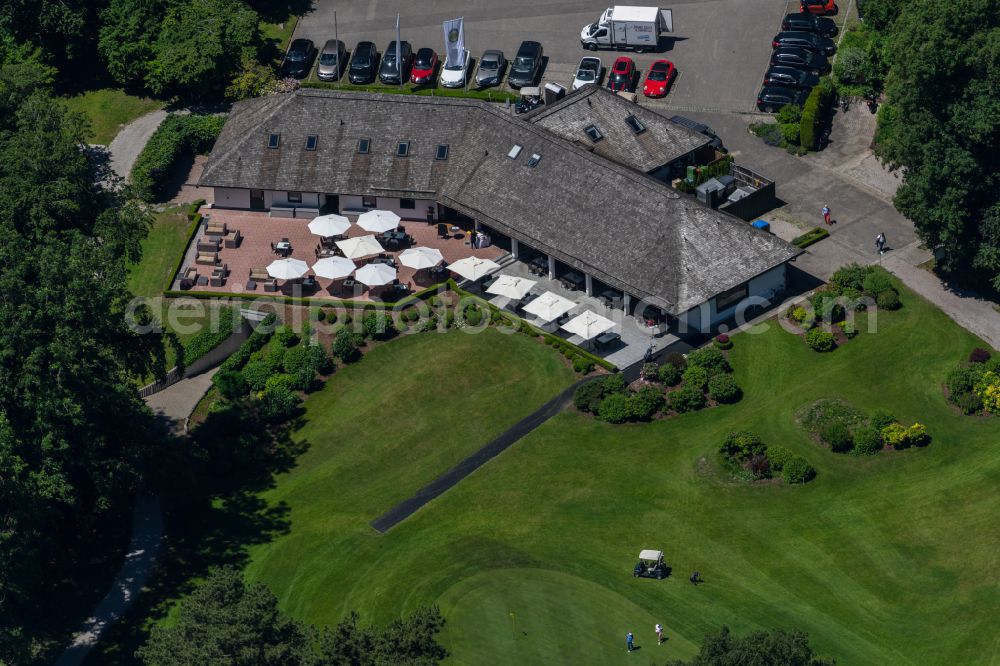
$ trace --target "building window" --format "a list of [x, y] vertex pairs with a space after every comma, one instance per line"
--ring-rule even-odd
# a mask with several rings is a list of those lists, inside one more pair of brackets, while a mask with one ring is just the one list
[[359, 140], [358, 145], [357, 152], [360, 154], [368, 154], [370, 149], [370, 139], [364, 138]]
[[268, 149], [275, 149], [279, 147], [280, 141], [280, 133], [270, 133], [268, 140]]
[[531, 155], [531, 156], [527, 162], [527, 167], [535, 167], [539, 163], [541, 159], [541, 155], [535, 153]]
[[400, 209], [409, 209], [411, 210], [416, 208], [416, 203], [415, 199], [407, 198], [400, 198], [399, 203]]
[[449, 145], [445, 144], [441, 144], [437, 146], [435, 160], [446, 160], [448, 157], [449, 149]]
[[630, 127], [635, 134], [640, 134], [646, 130], [645, 126], [637, 117], [633, 115], [628, 115], [625, 119], [626, 124]]
[[372, 209], [377, 208], [377, 202], [376, 197], [370, 196], [363, 196], [362, 199], [362, 207]]
[[734, 305], [747, 297], [748, 293], [748, 283], [743, 284], [727, 291], [721, 293], [715, 297], [716, 305], [716, 311], [720, 312]]
[[604, 136], [598, 128], [593, 125], [589, 125], [591, 126], [586, 127], [584, 131], [592, 141], [596, 143], [604, 138]]
[[522, 149], [522, 145], [515, 144], [508, 153], [507, 156], [511, 159], [516, 159], [520, 153]]
[[287, 192], [287, 199], [289, 203], [302, 203], [302, 192], [293, 192], [289, 191], [291, 192]]
[[406, 157], [409, 152], [409, 141], [402, 141], [398, 143], [396, 154], [399, 157]]
[[318, 135], [308, 135], [307, 137], [305, 149], [308, 151], [315, 151], [317, 147], [318, 139]]

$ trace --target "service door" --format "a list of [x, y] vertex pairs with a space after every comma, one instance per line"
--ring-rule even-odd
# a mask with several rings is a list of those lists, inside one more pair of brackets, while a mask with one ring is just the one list
[[265, 208], [264, 190], [250, 190], [250, 210], [264, 210]]

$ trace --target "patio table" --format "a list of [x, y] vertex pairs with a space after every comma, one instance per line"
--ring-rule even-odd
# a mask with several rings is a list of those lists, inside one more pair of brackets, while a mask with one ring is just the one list
[[275, 244], [275, 249], [279, 251], [290, 251], [292, 248], [291, 243], [287, 241], [281, 241]]
[[603, 346], [610, 344], [621, 339], [620, 334], [613, 332], [609, 331], [604, 333], [603, 333], [595, 338], [596, 343]]
[[607, 305], [612, 306], [616, 301], [620, 301], [622, 297], [619, 293], [613, 290], [609, 289], [601, 292], [600, 297]]
[[584, 276], [574, 271], [571, 271], [562, 276], [561, 281], [575, 289], [578, 289], [584, 284], [585, 280]]

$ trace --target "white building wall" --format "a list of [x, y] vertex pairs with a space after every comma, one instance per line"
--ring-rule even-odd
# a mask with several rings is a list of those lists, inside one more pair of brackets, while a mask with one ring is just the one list
[[[740, 307], [739, 302], [719, 312], [716, 307], [716, 299], [712, 298], [705, 303], [684, 313], [678, 318], [681, 323], [681, 333], [685, 332], [685, 324], [688, 331], [700, 331], [706, 333], [714, 326], [734, 317]], [[747, 299], [757, 297], [751, 304], [763, 304], [762, 298], [772, 302], [774, 296], [785, 288], [787, 264], [782, 264], [750, 280], [747, 292]], [[743, 304], [744, 311], [748, 305]]]
[[214, 188], [214, 205], [223, 208], [250, 209], [250, 190], [239, 188]]
[[314, 208], [320, 208], [320, 195], [317, 193], [301, 192], [301, 202], [292, 202], [288, 200], [288, 191], [265, 191], [265, 204], [269, 209], [272, 205]]
[[[435, 201], [430, 199], [415, 199], [415, 209], [405, 209], [400, 207], [400, 197], [375, 197], [376, 203], [376, 209], [394, 212], [404, 219], [414, 219], [425, 220], [428, 207], [434, 208], [435, 220], [437, 217], [437, 206]], [[363, 196], [349, 195], [340, 195], [340, 211], [352, 209], [356, 210], [361, 209], [368, 210], [374, 208], [363, 206]]]

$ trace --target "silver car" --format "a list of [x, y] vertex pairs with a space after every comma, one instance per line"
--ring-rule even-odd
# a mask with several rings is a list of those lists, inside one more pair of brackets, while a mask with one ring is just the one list
[[477, 73], [475, 79], [476, 84], [480, 87], [485, 87], [499, 84], [502, 80], [506, 62], [503, 52], [498, 50], [486, 50], [480, 59]]
[[317, 76], [320, 80], [329, 81], [334, 81], [340, 78], [348, 62], [345, 45], [342, 41], [336, 40], [328, 40], [325, 44], [319, 56], [317, 70]]

